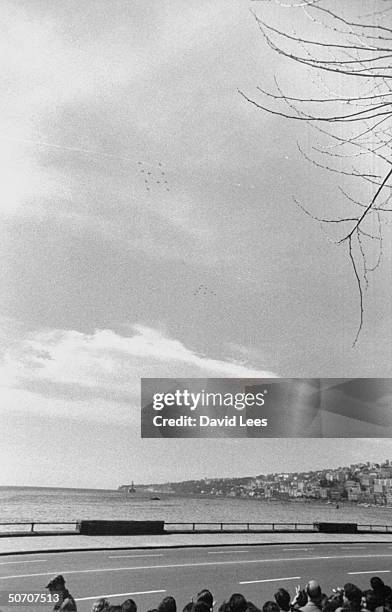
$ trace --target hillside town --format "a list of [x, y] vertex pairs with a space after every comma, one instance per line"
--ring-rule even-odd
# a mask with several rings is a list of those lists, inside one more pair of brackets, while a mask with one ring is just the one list
[[293, 501], [318, 500], [328, 503], [350, 502], [366, 505], [376, 505], [392, 507], [392, 462], [386, 460], [382, 463], [359, 463], [344, 467], [303, 472], [278, 473], [262, 474], [254, 477], [210, 479], [194, 480], [172, 483], [150, 485], [149, 490], [182, 495], [198, 495], [220, 497], [249, 498], [264, 500]]

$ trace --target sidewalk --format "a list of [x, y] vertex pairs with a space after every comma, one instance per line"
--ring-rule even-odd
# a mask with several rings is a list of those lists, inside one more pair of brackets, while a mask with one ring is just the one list
[[352, 543], [388, 543], [392, 545], [392, 534], [363, 535], [359, 534], [321, 534], [317, 533], [299, 534], [245, 534], [183, 534], [144, 536], [44, 536], [4, 537], [0, 538], [0, 554], [19, 554], [37, 552], [57, 552], [77, 550], [91, 550], [125, 548], [161, 548], [199, 546], [259, 545], [284, 544], [299, 544], [310, 543], [314, 544], [351, 542]]

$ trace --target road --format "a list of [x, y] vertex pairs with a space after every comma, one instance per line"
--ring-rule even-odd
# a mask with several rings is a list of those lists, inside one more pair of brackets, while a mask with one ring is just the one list
[[[4, 602], [4, 592], [40, 592], [51, 578], [60, 573], [66, 578], [68, 588], [77, 600], [79, 612], [88, 612], [97, 598], [105, 596], [117, 604], [130, 597], [135, 600], [141, 612], [154, 608], [165, 595], [172, 595], [176, 598], [179, 611], [203, 588], [210, 588], [218, 605], [233, 592], [240, 592], [260, 607], [266, 600], [270, 599], [277, 588], [284, 586], [292, 595], [297, 584], [303, 585], [311, 578], [318, 580], [327, 594], [334, 587], [351, 581], [363, 589], [368, 587], [371, 575], [380, 575], [387, 583], [391, 582], [392, 544], [343, 544], [284, 544], [276, 546], [233, 546], [202, 548], [136, 550], [114, 550], [16, 555], [0, 556], [0, 588]], [[8, 606], [1, 604], [1, 612], [28, 612], [50, 610], [51, 606], [38, 607], [34, 605]]]

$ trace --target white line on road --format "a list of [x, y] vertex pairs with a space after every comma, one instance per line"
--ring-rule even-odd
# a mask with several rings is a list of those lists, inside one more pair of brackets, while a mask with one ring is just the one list
[[219, 565], [250, 564], [280, 562], [295, 562], [325, 560], [354, 559], [373, 558], [391, 558], [392, 554], [369, 554], [365, 555], [345, 555], [317, 556], [282, 558], [240, 560], [201, 562], [197, 562], [177, 564], [171, 564], [147, 566], [137, 566], [110, 568], [93, 568], [81, 570], [69, 570], [65, 569], [59, 570], [53, 570], [50, 572], [44, 572], [32, 574], [1, 576], [0, 580], [14, 579], [45, 576], [56, 574], [72, 574], [95, 573], [140, 570], [149, 570], [177, 568], [198, 567]]
[[75, 601], [85, 601], [98, 599], [103, 598], [110, 598], [126, 596], [133, 595], [154, 594], [159, 593], [163, 593], [167, 591], [165, 590], [153, 590], [149, 591], [133, 592], [125, 593], [111, 594], [105, 595], [101, 595], [103, 594], [87, 597], [79, 598], [75, 598]]
[[22, 560], [16, 561], [0, 562], [0, 565], [14, 564], [18, 564], [33, 563], [45, 562], [48, 560], [44, 559], [40, 559], [38, 560]]
[[239, 582], [239, 584], [244, 585], [248, 584], [261, 583], [272, 582], [288, 580], [298, 580], [302, 578], [298, 576], [293, 577], [278, 578], [270, 579], [256, 580]]
[[373, 574], [386, 573], [390, 573], [390, 570], [373, 570], [371, 571], [366, 571], [352, 572], [348, 572], [348, 575], [352, 575], [367, 574]]
[[250, 551], [246, 550], [235, 550], [230, 551], [213, 551], [207, 553], [209, 554], [236, 554], [247, 553]]
[[121, 558], [138, 558], [145, 557], [143, 558], [150, 557], [162, 557], [165, 555], [161, 554], [153, 554], [149, 555], [147, 554], [145, 555], [117, 555], [109, 556], [108, 558], [112, 559]]

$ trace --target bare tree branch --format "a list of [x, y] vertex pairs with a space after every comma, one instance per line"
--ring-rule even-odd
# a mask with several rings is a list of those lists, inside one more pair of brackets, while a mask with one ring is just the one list
[[[257, 86], [258, 97], [254, 98], [241, 90], [237, 90], [243, 99], [256, 108], [271, 115], [302, 123], [312, 129], [320, 141], [308, 146], [309, 154], [297, 143], [299, 153], [307, 162], [320, 169], [340, 175], [346, 184], [336, 186], [347, 212], [339, 215], [315, 214], [294, 198], [296, 204], [304, 214], [320, 224], [321, 228], [333, 226], [347, 230], [340, 239], [331, 241], [338, 245], [347, 244], [347, 254], [357, 287], [359, 320], [353, 344], [357, 345], [364, 323], [364, 291], [369, 285], [369, 275], [379, 267], [383, 257], [383, 225], [387, 224], [385, 213], [392, 213], [392, 28], [385, 23], [388, 15], [392, 10], [392, 0], [384, 0], [387, 8], [365, 12], [362, 16], [354, 15], [353, 4], [334, 0], [253, 0], [263, 11], [250, 10], [268, 49], [290, 63], [296, 73], [307, 69], [309, 73], [305, 78], [294, 79], [298, 90], [298, 82], [305, 83], [306, 92], [289, 92], [280, 85], [280, 80], [274, 73], [272, 89], [264, 84]], [[359, 191], [355, 185], [362, 185], [361, 197], [353, 195]], [[345, 186], [350, 181], [354, 182], [352, 188]], [[288, 11], [292, 11], [293, 19], [288, 18]], [[264, 15], [270, 6], [273, 10]], [[376, 229], [372, 219], [377, 221]], [[302, 34], [296, 28], [302, 28]]]

